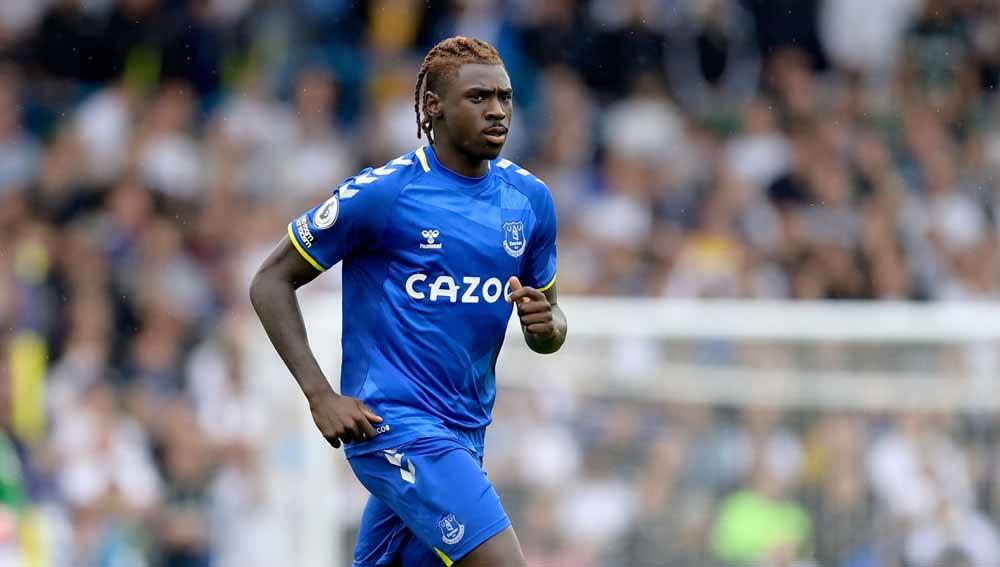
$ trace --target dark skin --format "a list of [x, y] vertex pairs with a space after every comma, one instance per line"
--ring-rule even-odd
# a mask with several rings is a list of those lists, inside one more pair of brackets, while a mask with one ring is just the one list
[[431, 117], [435, 154], [443, 165], [456, 172], [471, 177], [481, 177], [488, 171], [488, 161], [496, 158], [500, 155], [511, 121], [513, 110], [513, 93], [507, 73], [502, 65], [465, 64], [460, 67], [455, 75], [440, 82], [438, 91], [427, 90], [424, 95], [424, 105], [427, 115]]
[[[295, 290], [316, 278], [320, 273], [300, 255], [286, 235], [259, 268], [250, 287], [251, 301], [273, 345], [306, 396], [316, 426], [334, 448], [376, 437], [375, 426], [383, 420], [359, 399], [341, 395], [334, 391], [320, 368], [310, 347]], [[512, 94], [509, 78], [502, 65], [464, 64], [454, 76], [441, 80], [440, 92], [426, 92], [426, 109], [432, 120], [435, 154], [443, 165], [466, 176], [479, 177], [488, 171], [487, 162], [498, 157], [505, 141], [512, 111]], [[544, 292], [522, 285], [517, 277], [510, 277], [511, 295], [506, 299], [516, 306], [526, 343], [535, 352], [546, 354], [557, 351], [566, 340], [566, 318], [557, 304], [556, 286], [552, 286]], [[509, 527], [475, 549], [455, 565], [459, 567], [522, 567], [526, 564], [513, 528]]]
[[[485, 175], [488, 170], [487, 162], [499, 156], [510, 125], [513, 111], [513, 93], [509, 77], [502, 65], [466, 64], [460, 67], [455, 77], [444, 81], [442, 92], [428, 90], [425, 94], [425, 108], [432, 121], [435, 154], [443, 165], [463, 175], [474, 177]], [[533, 351], [543, 354], [555, 353], [565, 341], [567, 326], [565, 316], [557, 304], [557, 294], [555, 284], [543, 292], [534, 288], [522, 286], [516, 277], [511, 277], [510, 282], [512, 292], [508, 300], [515, 302], [527, 344]]]
[[250, 288], [251, 301], [271, 342], [307, 398], [314, 421], [321, 433], [335, 449], [343, 444], [373, 438], [376, 434], [373, 425], [383, 420], [358, 399], [340, 395], [334, 391], [320, 368], [308, 343], [305, 328], [296, 294], [297, 289], [316, 278], [320, 273], [299, 254], [286, 236], [262, 264], [255, 276]]

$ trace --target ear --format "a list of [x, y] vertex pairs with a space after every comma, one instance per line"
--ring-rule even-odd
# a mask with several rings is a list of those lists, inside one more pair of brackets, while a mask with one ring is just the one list
[[437, 118], [440, 117], [442, 111], [441, 106], [441, 99], [437, 93], [427, 90], [424, 94], [424, 106], [427, 115], [433, 118]]

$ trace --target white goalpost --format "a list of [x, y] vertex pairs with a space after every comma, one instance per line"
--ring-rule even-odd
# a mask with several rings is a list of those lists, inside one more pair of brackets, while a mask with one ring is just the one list
[[[567, 392], [577, 397], [734, 407], [769, 407], [809, 412], [953, 411], [979, 413], [1000, 410], [996, 386], [1000, 380], [1000, 303], [877, 303], [853, 302], [714, 301], [568, 297], [560, 300], [569, 321], [569, 339], [560, 353], [546, 357], [527, 351], [513, 316], [496, 374], [500, 398], [508, 388], [542, 396], [551, 391]], [[247, 326], [246, 359], [251, 381], [274, 413], [275, 430], [266, 451], [268, 505], [280, 522], [290, 564], [313, 567], [343, 564], [363, 500], [339, 452], [331, 449], [316, 433], [304, 400], [257, 324]], [[338, 294], [305, 294], [301, 301], [311, 343], [331, 381], [337, 382], [341, 312]]]

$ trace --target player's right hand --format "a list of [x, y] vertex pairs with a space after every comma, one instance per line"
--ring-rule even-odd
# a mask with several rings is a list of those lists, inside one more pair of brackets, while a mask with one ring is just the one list
[[331, 391], [314, 398], [309, 399], [310, 408], [314, 421], [322, 434], [335, 449], [343, 444], [373, 439], [377, 434], [371, 423], [381, 423], [383, 419], [357, 398], [342, 396]]

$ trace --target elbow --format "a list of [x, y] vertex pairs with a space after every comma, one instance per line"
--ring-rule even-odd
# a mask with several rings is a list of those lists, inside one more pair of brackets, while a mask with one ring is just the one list
[[286, 295], [294, 295], [296, 291], [303, 283], [297, 279], [296, 275], [283, 264], [267, 261], [259, 268], [252, 279], [248, 290], [251, 302], [259, 314], [261, 306]]
[[559, 340], [559, 341], [552, 342], [542, 346], [534, 351], [539, 354], [548, 355], [553, 354], [559, 351], [562, 347], [563, 341]]
[[565, 326], [558, 330], [556, 335], [547, 340], [528, 339], [528, 345], [531, 350], [538, 354], [547, 355], [552, 354], [560, 350], [565, 341], [566, 331]]
[[294, 297], [297, 286], [282, 275], [279, 270], [270, 269], [266, 265], [257, 271], [252, 280], [248, 290], [251, 304], [259, 315], [265, 307], [277, 301], [282, 301], [287, 294]]
[[553, 354], [559, 350], [560, 346], [554, 346], [546, 345], [544, 346], [532, 346], [530, 347], [536, 354], [547, 355]]
[[249, 295], [251, 303], [256, 311], [259, 313], [261, 305], [265, 302], [264, 298], [269, 281], [269, 278], [264, 270], [259, 270], [254, 276], [249, 287]]

